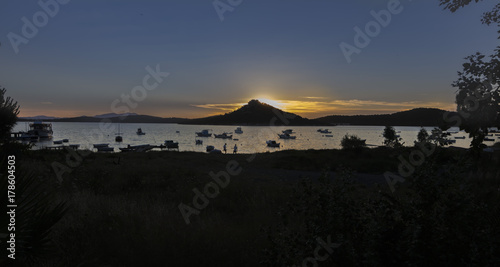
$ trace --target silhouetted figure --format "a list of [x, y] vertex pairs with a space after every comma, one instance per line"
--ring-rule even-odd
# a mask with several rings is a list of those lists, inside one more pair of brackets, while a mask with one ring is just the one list
[[235, 154], [237, 153], [237, 145], [236, 144], [234, 145], [233, 154]]
[[227, 153], [227, 144], [225, 143], [223, 147], [223, 150], [226, 155]]

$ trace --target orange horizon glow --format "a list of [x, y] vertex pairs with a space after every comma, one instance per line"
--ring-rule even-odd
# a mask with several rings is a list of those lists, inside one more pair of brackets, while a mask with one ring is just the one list
[[[387, 114], [408, 110], [415, 108], [437, 108], [445, 110], [452, 111], [456, 109], [455, 104], [444, 103], [440, 102], [421, 102], [417, 101], [407, 102], [392, 102], [365, 100], [328, 100], [321, 97], [303, 97], [304, 100], [276, 100], [267, 96], [254, 98], [261, 102], [282, 110], [288, 112], [294, 113], [300, 116], [311, 119], [332, 115], [364, 115]], [[247, 103], [224, 103], [222, 104], [214, 104], [190, 105], [194, 108], [192, 112], [169, 110], [167, 115], [165, 111], [147, 110], [142, 109], [138, 110], [132, 110], [129, 112], [144, 115], [156, 116], [164, 118], [175, 117], [192, 119], [224, 114], [236, 110]], [[50, 109], [21, 109], [18, 117], [31, 117], [44, 115], [44, 116], [64, 118], [83, 116], [93, 116], [112, 112], [108, 110], [95, 110], [91, 112], [87, 110], [60, 110], [52, 108]]]

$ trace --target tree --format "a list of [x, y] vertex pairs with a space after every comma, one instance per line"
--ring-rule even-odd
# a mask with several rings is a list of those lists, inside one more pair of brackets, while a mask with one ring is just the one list
[[0, 88], [0, 142], [5, 141], [7, 137], [9, 137], [10, 132], [16, 123], [17, 121], [17, 116], [19, 113], [19, 107], [18, 103], [9, 97], [5, 97], [6, 89], [1, 87]]
[[363, 140], [358, 137], [359, 136], [354, 135], [350, 135], [346, 134], [341, 141], [341, 145], [343, 150], [350, 150], [358, 152], [364, 148], [366, 147], [366, 140]]
[[428, 132], [422, 127], [417, 135], [417, 138], [418, 142], [423, 142], [427, 141], [427, 140], [429, 136]]
[[395, 129], [391, 126], [386, 126], [383, 133], [384, 141], [384, 145], [389, 146], [387, 147], [395, 148], [402, 147], [403, 145], [400, 141], [402, 140], [396, 133]]
[[[451, 85], [459, 89], [456, 96], [457, 110], [463, 119], [460, 128], [468, 133], [472, 139], [471, 143], [471, 147], [473, 151], [479, 152], [483, 146], [482, 143], [489, 127], [500, 127], [500, 89], [499, 85], [500, 73], [500, 45], [495, 50], [494, 54], [489, 56], [489, 59], [485, 59], [485, 55], [479, 53], [466, 57], [467, 62], [463, 64], [463, 71], [458, 72], [459, 79]], [[492, 10], [483, 14], [482, 18], [482, 22], [487, 25], [496, 24], [500, 27], [500, 4], [497, 4]], [[472, 0], [440, 0], [440, 5], [453, 12], [471, 3]], [[476, 3], [481, 0], [474, 0]]]

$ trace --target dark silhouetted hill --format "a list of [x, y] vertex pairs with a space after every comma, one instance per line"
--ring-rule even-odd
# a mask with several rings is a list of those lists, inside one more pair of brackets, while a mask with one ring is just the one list
[[221, 115], [189, 120], [183, 123], [190, 124], [213, 125], [264, 125], [262, 126], [271, 125], [288, 125], [292, 126], [305, 125], [314, 125], [317, 123], [313, 120], [307, 119], [292, 113], [285, 112], [270, 105], [261, 102], [257, 100], [251, 100], [247, 104], [232, 112]]
[[[322, 117], [315, 120], [319, 123], [329, 125], [343, 124], [358, 125], [364, 125], [383, 126], [387, 125], [394, 126], [440, 126], [444, 124], [443, 114], [447, 111], [433, 108], [417, 108], [411, 110], [398, 112], [391, 114], [369, 115], [357, 115], [351, 116], [335, 115]], [[450, 116], [455, 115], [455, 112], [451, 112]]]

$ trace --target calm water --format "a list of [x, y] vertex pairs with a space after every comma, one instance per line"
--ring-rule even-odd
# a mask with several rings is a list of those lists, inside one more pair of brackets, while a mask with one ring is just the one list
[[[248, 153], [272, 151], [287, 149], [303, 150], [308, 149], [323, 149], [340, 148], [341, 138], [346, 134], [356, 135], [365, 140], [368, 145], [382, 145], [383, 139], [382, 134], [384, 126], [341, 126], [327, 127], [332, 133], [333, 137], [327, 137], [316, 131], [321, 127], [315, 126], [272, 127], [262, 126], [242, 126], [243, 134], [234, 134], [235, 126], [180, 125], [176, 124], [112, 124], [110, 130], [100, 130], [100, 123], [79, 123], [57, 122], [53, 124], [54, 140], [69, 139], [69, 144], [80, 144], [80, 148], [93, 149], [93, 144], [107, 143], [118, 152], [120, 147], [125, 147], [129, 145], [140, 145], [144, 144], [157, 145], [163, 144], [165, 140], [173, 140], [179, 143], [179, 151], [193, 151], [204, 152], [208, 144], [222, 150], [223, 144], [227, 143], [228, 152], [232, 152], [233, 146], [237, 144], [239, 153]], [[413, 145], [420, 127], [394, 127], [407, 146]], [[210, 129], [214, 133], [233, 132], [233, 137], [240, 140], [218, 139], [211, 137], [196, 137], [195, 133], [203, 129]], [[294, 129], [295, 140], [282, 140], [276, 135], [284, 129]], [[465, 136], [467, 139], [458, 139], [454, 146], [467, 148], [471, 144], [467, 134], [463, 132], [450, 136]], [[281, 148], [269, 148], [266, 144], [266, 140], [275, 140], [281, 144]], [[36, 143], [35, 149], [50, 146], [58, 146], [49, 141]], [[15, 126], [14, 131], [25, 131], [28, 123], [20, 122]], [[115, 143], [115, 135], [118, 131], [119, 126], [123, 139], [122, 143]], [[147, 134], [139, 137], [136, 132], [139, 127]], [[195, 139], [203, 140], [203, 145], [195, 145]], [[451, 128], [449, 132], [457, 132], [459, 128]], [[430, 132], [432, 127], [425, 128]], [[500, 141], [499, 137], [493, 137]]]

